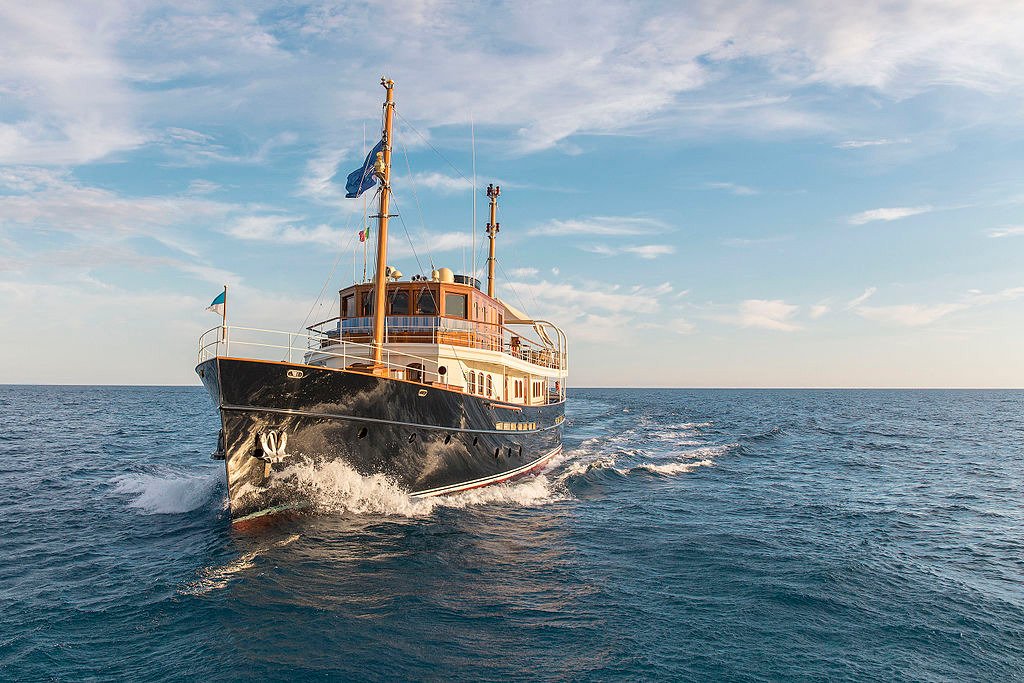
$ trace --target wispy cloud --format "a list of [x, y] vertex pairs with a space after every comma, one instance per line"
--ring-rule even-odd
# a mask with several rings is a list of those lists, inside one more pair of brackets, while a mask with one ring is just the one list
[[800, 329], [800, 326], [791, 321], [799, 310], [799, 306], [787, 303], [783, 300], [748, 299], [739, 303], [737, 314], [719, 317], [720, 320], [743, 327], [759, 328], [780, 331], [794, 331]]
[[999, 238], [1015, 236], [1024, 236], [1024, 225], [1020, 226], [1005, 226], [998, 228], [992, 229], [987, 232], [988, 237], [993, 238]]
[[857, 140], [848, 140], [836, 144], [835, 147], [839, 149], [857, 149], [870, 147], [909, 143], [910, 139], [904, 138], [899, 139], [879, 138], [881, 139]]
[[743, 196], [747, 196], [759, 194], [759, 190], [747, 186], [729, 182], [709, 182], [704, 184], [705, 188], [710, 189], [726, 191], [734, 195]]
[[510, 277], [519, 278], [527, 278], [536, 276], [539, 272], [537, 268], [527, 267], [522, 267], [518, 268], [513, 268], [509, 270]]
[[817, 304], [811, 306], [809, 310], [809, 316], [813, 319], [819, 319], [831, 311], [831, 307], [825, 304]]
[[587, 218], [564, 220], [553, 220], [529, 230], [529, 234], [553, 236], [578, 235], [621, 236], [650, 234], [667, 231], [668, 226], [661, 221], [645, 217], [613, 216], [597, 216]]
[[738, 237], [732, 238], [727, 238], [721, 241], [724, 246], [740, 248], [746, 248], [781, 242], [791, 239], [787, 234], [782, 236], [775, 236], [756, 238], [742, 238]]
[[414, 173], [411, 178], [405, 180], [418, 188], [424, 188], [450, 194], [470, 191], [474, 188], [471, 180], [461, 177], [448, 175], [437, 172], [426, 172], [424, 173]]
[[951, 314], [973, 308], [1024, 298], [1024, 287], [1012, 287], [989, 294], [976, 290], [969, 292], [958, 301], [929, 304], [906, 304], [879, 306], [870, 306], [858, 305], [854, 310], [864, 318], [886, 323], [912, 327], [918, 327], [928, 325]]
[[176, 166], [201, 166], [214, 163], [229, 164], [262, 164], [268, 161], [271, 154], [279, 148], [294, 144], [298, 141], [298, 135], [291, 131], [283, 131], [273, 135], [259, 143], [255, 148], [244, 152], [236, 152], [228, 145], [217, 141], [215, 136], [188, 129], [171, 127], [158, 142], [163, 151], [173, 161], [167, 165]]
[[853, 225], [862, 225], [870, 222], [879, 221], [893, 221], [916, 215], [927, 213], [935, 210], [933, 206], [927, 205], [914, 207], [896, 207], [875, 209], [862, 212], [849, 217], [848, 222]]
[[154, 196], [130, 197], [105, 189], [83, 184], [68, 172], [26, 167], [9, 167], [0, 171], [0, 189], [14, 190], [13, 194], [0, 194], [0, 224], [30, 226], [35, 230], [87, 236], [91, 242], [108, 242], [135, 236], [145, 236], [178, 250], [196, 254], [183, 233], [186, 226], [221, 220], [232, 213], [250, 210], [259, 210], [258, 206], [242, 206], [194, 196]]
[[[283, 215], [251, 215], [238, 218], [225, 228], [224, 233], [237, 239], [291, 245], [316, 244], [340, 249], [354, 244], [357, 234], [356, 230], [346, 231], [324, 224], [310, 226], [302, 225], [303, 217]], [[472, 245], [472, 236], [464, 231], [459, 232], [429, 233], [417, 234], [416, 253], [423, 256], [446, 253]], [[413, 247], [405, 239], [394, 239], [389, 246], [389, 253], [392, 258], [406, 258], [414, 254]]]
[[861, 294], [849, 301], [846, 305], [846, 309], [849, 310], [858, 307], [870, 298], [877, 292], [877, 288], [873, 286], [866, 288]]
[[525, 300], [529, 314], [557, 321], [575, 339], [593, 342], [621, 341], [628, 338], [639, 322], [646, 322], [652, 314], [662, 309], [662, 298], [671, 295], [675, 288], [667, 282], [652, 286], [644, 285], [625, 287], [604, 282], [587, 282], [579, 283], [539, 281], [513, 281], [507, 285]]
[[[270, 242], [278, 244], [318, 244], [326, 246], [342, 246], [346, 236], [341, 231], [323, 224], [310, 227], [295, 224], [303, 218], [277, 215], [262, 215], [258, 216], [243, 216], [227, 226], [224, 232], [233, 237], [244, 240]], [[347, 239], [351, 241], [353, 235], [349, 234]]]
[[631, 254], [649, 260], [658, 258], [660, 256], [669, 255], [675, 253], [675, 247], [672, 245], [662, 244], [634, 245], [618, 247], [613, 247], [602, 244], [585, 244], [580, 246], [580, 249], [603, 256], [613, 256], [621, 254]]

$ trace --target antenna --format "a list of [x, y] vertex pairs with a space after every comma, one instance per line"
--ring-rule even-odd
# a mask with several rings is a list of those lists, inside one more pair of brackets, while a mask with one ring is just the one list
[[475, 280], [477, 274], [476, 231], [477, 211], [477, 182], [476, 167], [475, 144], [475, 128], [472, 110], [470, 113], [471, 123], [472, 174], [473, 195], [472, 216], [472, 227], [471, 231], [472, 237], [472, 276]]
[[500, 195], [500, 186], [496, 186], [492, 183], [488, 185], [486, 193], [489, 198], [490, 206], [490, 220], [486, 227], [486, 232], [489, 238], [488, 276], [487, 287], [487, 295], [493, 299], [495, 292], [494, 288], [495, 274], [495, 239], [496, 235], [500, 230], [500, 224], [496, 221], [497, 199]]

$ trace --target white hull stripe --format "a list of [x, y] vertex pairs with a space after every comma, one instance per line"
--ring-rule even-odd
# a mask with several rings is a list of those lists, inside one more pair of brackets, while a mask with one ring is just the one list
[[539, 458], [518, 468], [494, 475], [456, 484], [410, 493], [410, 497], [429, 497], [451, 493], [501, 482], [536, 468], [562, 451], [562, 446], [560, 445]]

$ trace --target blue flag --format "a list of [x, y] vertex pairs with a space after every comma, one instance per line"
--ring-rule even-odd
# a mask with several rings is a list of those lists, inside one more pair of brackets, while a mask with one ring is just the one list
[[226, 291], [219, 294], [212, 302], [210, 306], [206, 310], [214, 312], [220, 315], [223, 315], [226, 304]]
[[346, 185], [346, 198], [357, 198], [368, 189], [372, 188], [376, 183], [376, 179], [373, 173], [374, 164], [377, 152], [383, 151], [383, 140], [381, 140], [368, 154], [362, 166], [348, 175]]

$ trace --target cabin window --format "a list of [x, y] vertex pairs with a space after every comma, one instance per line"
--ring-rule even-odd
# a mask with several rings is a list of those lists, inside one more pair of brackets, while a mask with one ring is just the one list
[[410, 299], [408, 290], [404, 289], [399, 289], [392, 292], [389, 308], [389, 315], [399, 315], [403, 316], [409, 314], [409, 301]]
[[445, 296], [445, 316], [465, 319], [467, 316], [467, 296], [463, 294], [447, 293]]
[[373, 305], [374, 293], [372, 289], [362, 293], [361, 298], [361, 315], [365, 317], [373, 315]]
[[486, 381], [486, 392], [488, 397], [493, 397], [493, 385], [492, 376], [488, 374]]
[[476, 377], [475, 372], [471, 371], [468, 376], [467, 385], [467, 389], [470, 394], [475, 393], [475, 379]]
[[481, 372], [479, 376], [477, 387], [477, 391], [478, 395], [484, 395], [485, 391], [485, 384], [484, 373]]
[[475, 320], [479, 320], [479, 303], [475, 301], [474, 302], [474, 312], [473, 319]]
[[504, 314], [500, 313], [498, 315], [498, 325], [501, 326], [503, 325], [503, 315]]
[[538, 381], [534, 381], [532, 385], [533, 391], [533, 397], [540, 397], [542, 394], [542, 383]]
[[347, 318], [354, 317], [356, 313], [355, 308], [354, 294], [350, 294], [343, 297], [341, 301], [341, 309], [340, 314], [342, 318]]
[[437, 315], [437, 304], [433, 292], [428, 288], [423, 288], [417, 297], [415, 315], [425, 315], [432, 316]]

